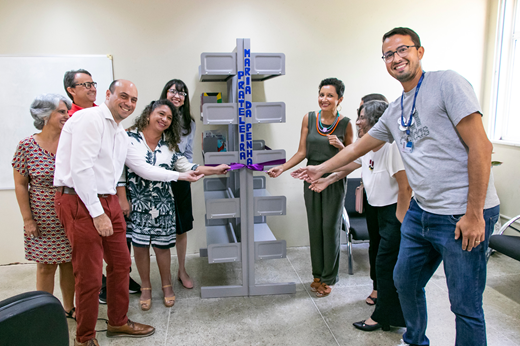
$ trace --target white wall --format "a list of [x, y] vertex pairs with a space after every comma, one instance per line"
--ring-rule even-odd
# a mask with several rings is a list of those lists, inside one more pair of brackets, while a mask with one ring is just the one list
[[[432, 1], [402, 0], [398, 2], [370, 0], [361, 1], [349, 0], [319, 2], [307, 0], [221, 1], [169, 1], [153, 0], [140, 2], [91, 0], [87, 2], [64, 1], [0, 0], [0, 54], [32, 55], [81, 54], [113, 54], [115, 77], [133, 80], [139, 89], [138, 114], [148, 102], [158, 97], [165, 82], [172, 78], [180, 78], [186, 82], [191, 92], [194, 118], [199, 119], [200, 93], [208, 91], [225, 91], [225, 84], [198, 82], [198, 68], [201, 52], [227, 52], [234, 49], [236, 37], [249, 37], [254, 52], [283, 52], [286, 56], [286, 76], [253, 85], [254, 101], [285, 101], [287, 108], [287, 123], [255, 125], [254, 138], [264, 139], [271, 148], [284, 148], [291, 156], [297, 149], [302, 116], [308, 111], [317, 109], [317, 87], [321, 79], [333, 76], [342, 79], [347, 86], [341, 112], [353, 118], [361, 96], [373, 92], [381, 92], [392, 100], [400, 95], [401, 85], [389, 76], [381, 59], [381, 36], [395, 26], [409, 26], [418, 32], [426, 50], [423, 65], [426, 70], [451, 69], [458, 71], [472, 83], [478, 95], [482, 95], [484, 57], [488, 18], [488, 0], [442, 0]], [[268, 222], [278, 237], [286, 239], [289, 246], [308, 245], [307, 227], [303, 201], [302, 184], [286, 174], [277, 179], [268, 181], [268, 189], [287, 196], [287, 216], [269, 218]], [[22, 224], [13, 191], [0, 191], [0, 240], [0, 263], [23, 261]], [[195, 230], [189, 233], [188, 251], [192, 253], [205, 246], [204, 215], [202, 183], [194, 184]], [[201, 162], [199, 137], [204, 127], [197, 119], [197, 138], [195, 146], [195, 162]], [[100, 86], [98, 92], [104, 92], [107, 86]]]

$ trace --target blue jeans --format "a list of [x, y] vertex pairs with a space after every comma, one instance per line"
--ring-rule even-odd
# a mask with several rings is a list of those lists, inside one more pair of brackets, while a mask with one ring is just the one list
[[443, 260], [452, 312], [456, 315], [456, 346], [482, 346], [487, 345], [484, 315], [482, 304], [482, 297], [486, 281], [486, 251], [488, 247], [489, 237], [499, 217], [499, 206], [484, 210], [484, 217], [486, 224], [485, 241], [471, 251], [462, 251], [462, 236], [457, 240], [453, 239], [456, 224], [463, 215], [443, 215], [433, 214], [422, 210], [413, 198], [401, 228], [401, 243], [397, 263], [394, 270], [394, 282], [397, 289], [406, 324], [407, 330], [403, 336], [403, 341], [411, 345], [429, 345], [429, 340], [425, 334], [427, 323], [426, 297], [424, 287]]

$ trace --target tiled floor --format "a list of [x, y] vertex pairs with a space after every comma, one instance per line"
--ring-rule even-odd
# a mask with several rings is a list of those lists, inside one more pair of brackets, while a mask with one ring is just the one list
[[[403, 329], [393, 329], [388, 332], [378, 331], [367, 333], [355, 329], [351, 323], [369, 317], [373, 308], [365, 304], [364, 300], [371, 290], [368, 265], [367, 244], [355, 244], [354, 249], [354, 275], [347, 275], [346, 255], [341, 258], [340, 280], [329, 297], [317, 299], [309, 290], [311, 280], [309, 248], [288, 248], [286, 259], [274, 260], [257, 263], [257, 282], [296, 282], [296, 294], [290, 295], [205, 299], [200, 299], [200, 286], [237, 284], [240, 277], [240, 266], [235, 264], [208, 264], [206, 259], [191, 254], [187, 260], [188, 271], [195, 280], [196, 286], [193, 290], [184, 289], [176, 280], [174, 287], [177, 297], [175, 307], [167, 309], [163, 304], [157, 265], [152, 257], [153, 306], [149, 312], [142, 312], [138, 306], [139, 295], [131, 295], [128, 316], [133, 320], [154, 325], [157, 331], [153, 336], [141, 339], [107, 339], [103, 333], [98, 333], [98, 339], [101, 345], [306, 345], [343, 345], [372, 346], [399, 345]], [[507, 346], [520, 345], [520, 263], [500, 254], [495, 254], [489, 261], [487, 286], [484, 297], [488, 334], [488, 345], [493, 346]], [[455, 337], [454, 317], [450, 310], [444, 275], [441, 267], [426, 287], [430, 320], [427, 332], [432, 345], [442, 346], [453, 345]], [[0, 300], [33, 289], [35, 284], [35, 264], [0, 266]], [[68, 319], [71, 344], [75, 333], [75, 322]], [[172, 257], [172, 274], [177, 272], [176, 257]], [[100, 306], [100, 317], [106, 317], [106, 306]], [[98, 329], [105, 329], [104, 322], [98, 322]], [[137, 270], [131, 275], [138, 280]], [[61, 296], [58, 288], [55, 295]]]

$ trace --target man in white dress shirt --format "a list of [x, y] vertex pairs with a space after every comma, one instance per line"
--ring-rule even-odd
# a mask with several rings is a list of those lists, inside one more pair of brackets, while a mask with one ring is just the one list
[[[131, 261], [126, 243], [126, 224], [116, 194], [116, 186], [124, 167], [125, 163], [140, 175], [147, 179], [159, 181], [170, 181], [179, 179], [179, 173], [152, 166], [141, 161], [128, 147], [128, 137], [120, 122], [132, 114], [136, 106], [138, 93], [134, 84], [126, 80], [115, 80], [106, 92], [106, 101], [98, 107], [93, 107], [79, 111], [66, 123], [62, 131], [56, 157], [54, 185], [58, 187], [55, 202], [56, 211], [65, 228], [73, 249], [72, 260], [76, 281], [77, 329], [75, 345], [98, 345], [95, 335], [95, 328], [98, 316], [98, 295], [101, 285], [102, 262], [104, 257], [107, 264], [108, 310], [107, 337], [127, 336], [136, 337], [149, 336], [155, 332], [155, 328], [128, 320], [127, 315], [129, 303], [129, 271]], [[199, 178], [195, 172], [190, 172], [182, 179], [194, 181]]]

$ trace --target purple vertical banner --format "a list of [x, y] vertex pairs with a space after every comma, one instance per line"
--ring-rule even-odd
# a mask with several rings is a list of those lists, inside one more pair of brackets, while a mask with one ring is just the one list
[[253, 164], [253, 142], [252, 119], [252, 94], [251, 65], [251, 54], [249, 44], [249, 40], [244, 40], [244, 43], [241, 54], [237, 54], [237, 58], [243, 60], [237, 65], [241, 67], [237, 70], [238, 113], [239, 151], [239, 159], [240, 163], [247, 165]]

